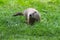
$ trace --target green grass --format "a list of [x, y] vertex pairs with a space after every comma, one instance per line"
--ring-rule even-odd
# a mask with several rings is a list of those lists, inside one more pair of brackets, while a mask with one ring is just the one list
[[[60, 40], [60, 0], [43, 0], [45, 1], [39, 0], [0, 0], [0, 40]], [[40, 12], [41, 16], [41, 20], [40, 24], [39, 22], [34, 24], [33, 26], [27, 25], [25, 22], [24, 24], [25, 18], [22, 16], [16, 16], [18, 17], [11, 16], [14, 14], [18, 12], [20, 12], [27, 8], [30, 8], [31, 7], [36, 9]]]

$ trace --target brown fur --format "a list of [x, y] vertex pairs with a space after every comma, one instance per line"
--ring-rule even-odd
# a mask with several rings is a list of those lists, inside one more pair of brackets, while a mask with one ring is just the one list
[[17, 13], [13, 15], [13, 16], [24, 15], [20, 12]]

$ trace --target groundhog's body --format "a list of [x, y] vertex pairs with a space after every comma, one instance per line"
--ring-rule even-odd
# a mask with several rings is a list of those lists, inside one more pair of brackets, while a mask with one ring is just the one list
[[[25, 16], [27, 24], [33, 24], [35, 23], [33, 22], [40, 21], [40, 14], [36, 9], [32, 8], [27, 8], [29, 9], [24, 10], [22, 14], [23, 15]], [[15, 15], [17, 16], [17, 14], [19, 15], [20, 14], [21, 16], [21, 13], [18, 13]]]

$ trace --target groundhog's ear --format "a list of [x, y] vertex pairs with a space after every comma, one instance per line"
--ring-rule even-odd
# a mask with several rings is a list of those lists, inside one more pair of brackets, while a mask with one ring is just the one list
[[34, 13], [37, 13], [35, 10]]

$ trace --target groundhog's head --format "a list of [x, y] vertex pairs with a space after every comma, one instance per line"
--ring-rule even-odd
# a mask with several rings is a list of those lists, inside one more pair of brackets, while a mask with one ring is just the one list
[[30, 18], [36, 20], [36, 21], [40, 20], [40, 18], [39, 13], [35, 11], [36, 12], [31, 13], [29, 16]]

